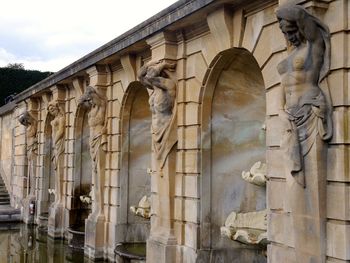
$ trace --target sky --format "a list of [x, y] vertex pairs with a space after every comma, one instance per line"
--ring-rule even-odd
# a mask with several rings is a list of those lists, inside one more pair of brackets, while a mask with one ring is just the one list
[[0, 30], [0, 68], [10, 63], [23, 63], [25, 69], [31, 69], [56, 72], [132, 28], [167, 7], [176, 2], [175, 0], [62, 0], [7, 0], [1, 1]]

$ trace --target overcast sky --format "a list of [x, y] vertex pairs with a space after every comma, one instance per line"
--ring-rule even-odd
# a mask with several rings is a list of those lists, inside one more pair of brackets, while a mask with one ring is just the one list
[[5, 66], [9, 63], [23, 63], [26, 69], [35, 69], [43, 71], [57, 71], [111, 40], [177, 1], [175, 0], [60, 0], [8, 0], [1, 1], [0, 28], [0, 67]]

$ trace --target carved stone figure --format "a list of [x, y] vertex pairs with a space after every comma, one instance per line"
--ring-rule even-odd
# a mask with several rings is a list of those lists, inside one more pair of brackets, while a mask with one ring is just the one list
[[267, 245], [267, 210], [263, 210], [263, 211], [243, 213], [232, 212], [225, 221], [225, 225], [220, 229], [222, 236], [226, 236], [231, 239], [246, 244], [263, 245]]
[[290, 45], [289, 49], [290, 55], [278, 65], [278, 71], [282, 77], [281, 82], [284, 89], [285, 97], [285, 103], [284, 110], [281, 114], [289, 120], [289, 127], [286, 132], [284, 140], [288, 153], [290, 172], [301, 185], [305, 186], [305, 181], [303, 169], [304, 156], [308, 154], [317, 137], [324, 141], [329, 140], [332, 136], [332, 131], [331, 108], [329, 102], [318, 84], [326, 77], [329, 72], [330, 58], [330, 36], [328, 28], [320, 21], [315, 17], [310, 14], [303, 8], [299, 6], [287, 6], [278, 10], [276, 14], [279, 21], [280, 27]]
[[106, 114], [107, 98], [98, 89], [88, 86], [79, 101], [79, 105], [86, 107], [89, 111], [88, 116], [88, 122], [90, 129], [90, 154], [92, 161], [92, 167], [93, 169], [92, 174], [94, 182], [93, 194], [94, 196], [94, 204], [92, 213], [89, 217], [92, 221], [96, 221], [100, 217], [104, 216], [103, 208], [104, 208], [103, 194], [104, 188], [105, 162], [107, 147], [107, 127]]
[[327, 154], [326, 143], [332, 136], [332, 122], [331, 118], [332, 110], [327, 89], [321, 90], [321, 81], [329, 74], [330, 56], [330, 36], [328, 28], [318, 19], [306, 11], [302, 6], [288, 5], [279, 9], [276, 13], [280, 27], [287, 40], [289, 56], [278, 65], [278, 71], [281, 76], [281, 83], [284, 90], [284, 109], [279, 113], [285, 125], [281, 148], [284, 148], [286, 164], [288, 167], [286, 176], [289, 200], [292, 212], [296, 262], [325, 262], [325, 249], [326, 187], [326, 172]]
[[28, 163], [29, 165], [28, 169], [29, 185], [30, 189], [29, 196], [34, 196], [35, 190], [35, 170], [34, 166], [35, 162], [35, 159], [37, 155], [38, 144], [37, 137], [37, 120], [30, 112], [26, 111], [19, 118], [19, 122], [26, 127], [26, 147]]
[[65, 146], [64, 148], [65, 132], [65, 114], [58, 101], [52, 101], [48, 106], [48, 110], [49, 114], [53, 116], [53, 120], [51, 121], [52, 131], [53, 150], [52, 159], [52, 163], [54, 168], [55, 174], [55, 201], [54, 205], [62, 204], [63, 198], [63, 174], [64, 158], [64, 154]]
[[267, 169], [266, 164], [261, 162], [262, 161], [257, 161], [259, 162], [254, 163], [249, 172], [243, 171], [242, 174], [242, 178], [246, 181], [253, 184], [260, 186], [265, 186], [266, 184]]
[[163, 62], [157, 61], [159, 62], [150, 62], [143, 66], [140, 71], [138, 77], [140, 81], [147, 89], [151, 90], [150, 95], [149, 102], [152, 114], [152, 127], [153, 145], [156, 156], [160, 163], [160, 169], [164, 166], [165, 161], [171, 149], [177, 141], [176, 126], [176, 105], [175, 101], [176, 95], [176, 82], [170, 78], [169, 72], [174, 71], [176, 64], [168, 63], [164, 61]]
[[151, 205], [150, 198], [147, 196], [143, 196], [139, 202], [138, 206], [132, 206], [130, 207], [130, 211], [136, 215], [144, 218], [149, 219], [151, 215], [150, 216], [151, 209]]

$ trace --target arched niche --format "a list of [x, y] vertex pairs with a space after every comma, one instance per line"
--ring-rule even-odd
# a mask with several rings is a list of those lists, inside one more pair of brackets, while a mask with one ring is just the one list
[[55, 202], [55, 194], [50, 191], [55, 189], [55, 173], [52, 161], [53, 150], [52, 133], [52, 129], [51, 122], [53, 119], [52, 115], [47, 114], [44, 125], [44, 141], [43, 164], [43, 176], [39, 178], [40, 182], [41, 188], [39, 200], [38, 217], [45, 218], [47, 219], [50, 205]]
[[130, 206], [137, 206], [144, 195], [150, 197], [150, 183], [151, 179], [146, 170], [151, 166], [151, 113], [148, 101], [149, 97], [147, 90], [137, 80], [129, 85], [124, 98], [122, 109], [122, 156], [120, 180], [121, 202], [121, 212], [119, 220], [125, 227], [125, 235], [120, 242], [145, 242], [149, 235], [150, 224], [149, 220], [136, 215], [130, 211]]
[[240, 213], [259, 211], [266, 209], [266, 188], [251, 184], [242, 179], [242, 171], [248, 171], [255, 162], [260, 161], [265, 162], [265, 155], [266, 147], [264, 126], [266, 111], [265, 89], [261, 70], [251, 53], [244, 49], [238, 48], [233, 48], [219, 53], [212, 62], [207, 73], [202, 94], [202, 169], [201, 192], [201, 228], [200, 232], [201, 240], [200, 247], [204, 250], [211, 250], [213, 258], [219, 257], [224, 259], [228, 262], [234, 258], [241, 262], [265, 262], [262, 253], [258, 252], [259, 248], [250, 247], [221, 236], [220, 230], [229, 214], [233, 211]]
[[91, 211], [91, 205], [82, 201], [80, 196], [89, 197], [92, 187], [92, 162], [90, 154], [90, 146], [89, 142], [90, 134], [90, 129], [88, 123], [88, 114], [84, 107], [78, 107], [75, 118], [74, 133], [74, 167], [73, 180], [72, 207], [69, 218], [69, 227], [83, 232], [85, 231], [85, 220]]

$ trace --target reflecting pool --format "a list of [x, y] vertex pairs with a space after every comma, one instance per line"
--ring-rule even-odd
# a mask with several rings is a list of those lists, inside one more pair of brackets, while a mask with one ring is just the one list
[[47, 232], [41, 230], [36, 227], [23, 224], [0, 224], [0, 263], [71, 263], [89, 263], [93, 262], [85, 257], [84, 256], [83, 250], [72, 249], [63, 240], [55, 240], [47, 236]]

